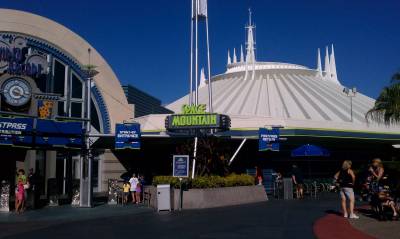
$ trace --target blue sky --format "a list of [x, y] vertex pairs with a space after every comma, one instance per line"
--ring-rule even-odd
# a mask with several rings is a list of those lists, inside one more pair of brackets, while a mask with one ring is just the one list
[[[376, 97], [384, 86], [389, 84], [391, 75], [400, 68], [400, 1], [396, 0], [375, 1], [371, 0], [338, 0], [332, 1], [309, 0], [297, 1], [283, 0], [279, 1], [259, 0], [209, 0], [209, 15], [212, 70], [213, 74], [225, 72], [227, 49], [239, 48], [245, 39], [244, 27], [248, 17], [247, 9], [251, 6], [256, 26], [257, 56], [258, 60], [290, 62], [316, 68], [316, 50], [329, 44], [334, 43], [339, 80], [346, 86], [355, 86], [362, 92], [371, 97]], [[95, 47], [109, 63], [123, 84], [132, 84], [161, 99], [165, 103], [169, 103], [188, 92], [190, 23], [190, 0], [168, 0], [127, 1], [121, 0], [106, 1], [72, 0], [65, 1], [43, 0], [1, 0], [0, 7], [27, 11], [47, 17], [64, 25], [83, 37]]]

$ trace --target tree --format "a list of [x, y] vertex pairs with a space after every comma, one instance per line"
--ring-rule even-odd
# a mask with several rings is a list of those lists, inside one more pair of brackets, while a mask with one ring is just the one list
[[374, 121], [380, 123], [384, 123], [388, 125], [391, 124], [400, 123], [400, 71], [395, 73], [392, 77], [391, 85], [387, 86], [381, 92], [375, 103], [374, 107], [366, 113], [366, 119]]

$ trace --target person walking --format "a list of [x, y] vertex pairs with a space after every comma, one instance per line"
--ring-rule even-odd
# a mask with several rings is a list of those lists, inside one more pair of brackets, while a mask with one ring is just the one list
[[129, 182], [125, 181], [124, 180], [123, 187], [123, 205], [126, 205], [127, 204], [130, 190], [131, 187]]
[[141, 203], [141, 194], [142, 190], [141, 186], [142, 187], [140, 182], [139, 179], [136, 187], [136, 194], [135, 192], [136, 196], [136, 204], [137, 204]]
[[298, 199], [302, 199], [304, 196], [304, 179], [302, 171], [298, 168], [298, 166], [294, 164], [293, 166], [292, 164], [292, 181], [296, 188], [296, 198]]
[[138, 177], [137, 179], [136, 174], [133, 174], [129, 181], [130, 185], [130, 190], [132, 198], [132, 202], [134, 205], [137, 201], [136, 190], [137, 192], [137, 186], [139, 182]]
[[16, 198], [16, 202], [15, 209], [16, 213], [20, 214], [21, 213], [24, 211], [25, 191], [24, 184], [22, 179], [20, 178], [19, 177], [17, 185]]
[[[339, 184], [340, 188], [341, 204], [343, 215], [346, 218], [357, 219], [359, 218], [354, 212], [355, 197], [353, 187], [354, 189], [355, 179], [355, 175], [352, 169], [351, 170], [352, 163], [353, 162], [349, 160], [345, 160], [342, 164], [342, 166], [341, 170], [337, 172], [334, 176], [335, 180]], [[347, 209], [347, 199], [349, 202], [349, 212]]]

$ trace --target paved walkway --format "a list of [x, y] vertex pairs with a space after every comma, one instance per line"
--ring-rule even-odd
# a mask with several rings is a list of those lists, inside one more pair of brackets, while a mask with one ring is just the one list
[[[264, 203], [200, 210], [189, 210], [158, 213], [151, 209], [141, 206], [130, 206], [126, 207], [114, 206], [102, 206], [91, 209], [85, 209], [66, 207], [48, 208], [27, 213], [23, 215], [15, 215], [0, 214], [0, 238], [53, 238], [61, 239], [66, 238], [71, 239], [86, 238], [127, 238], [131, 237], [146, 238], [300, 238], [316, 238], [312, 227], [318, 219], [332, 215], [331, 212], [338, 209], [337, 195], [331, 195], [319, 200], [294, 200], [290, 201], [274, 200]], [[332, 230], [338, 230], [337, 225], [333, 224], [327, 231], [322, 230], [322, 235], [329, 235]], [[366, 237], [351, 237], [347, 238], [368, 238]], [[345, 218], [340, 219], [348, 223]]]
[[371, 213], [370, 210], [362, 209], [359, 214], [361, 219], [354, 221], [350, 221], [352, 226], [358, 230], [362, 231], [372, 236], [377, 238], [388, 239], [400, 239], [400, 221], [394, 221], [390, 220], [382, 221], [377, 220]]

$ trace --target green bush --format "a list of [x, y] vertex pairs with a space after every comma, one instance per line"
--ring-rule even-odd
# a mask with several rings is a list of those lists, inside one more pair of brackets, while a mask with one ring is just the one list
[[[192, 180], [186, 180], [190, 188], [214, 188], [223, 187], [244, 186], [249, 186], [254, 185], [254, 177], [249, 175], [243, 174], [237, 175], [239, 174], [232, 174], [225, 177], [217, 176], [208, 176], [196, 177]], [[175, 178], [171, 176], [156, 176], [153, 180], [153, 185], [162, 184], [169, 184], [175, 188], [179, 188], [179, 182], [178, 178]]]
[[180, 184], [178, 178], [170, 176], [155, 176], [153, 179], [153, 185], [164, 184], [169, 184], [172, 186], [170, 187], [178, 188]]

